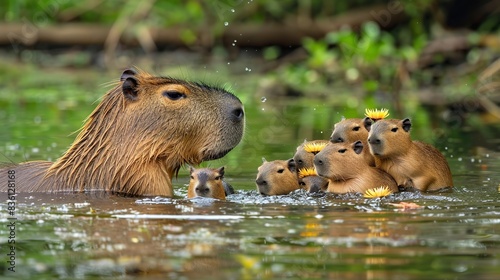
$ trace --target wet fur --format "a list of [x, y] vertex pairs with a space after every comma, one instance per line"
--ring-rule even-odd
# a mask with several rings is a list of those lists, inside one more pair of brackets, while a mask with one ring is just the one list
[[298, 178], [294, 160], [290, 159], [291, 160], [277, 160], [269, 162], [264, 161], [262, 165], [258, 167], [258, 172], [256, 182], [258, 192], [264, 195], [284, 195], [300, 188], [298, 182]]
[[[365, 127], [364, 123], [364, 119], [354, 118], [350, 118], [348, 119], [344, 119], [334, 125], [334, 129], [330, 138], [330, 142], [335, 143], [353, 143], [357, 141], [361, 141], [364, 147], [368, 147], [368, 143], [367, 141], [368, 135], [368, 131]], [[363, 154], [366, 160], [370, 166], [375, 166], [375, 161], [368, 148], [363, 150]]]
[[327, 178], [329, 182], [327, 191], [335, 193], [348, 193], [352, 192], [363, 193], [369, 189], [382, 186], [388, 186], [393, 192], [397, 192], [398, 188], [394, 179], [387, 173], [375, 167], [370, 166], [366, 161], [362, 152], [363, 146], [362, 142], [358, 140], [357, 144], [353, 143], [330, 143], [319, 153], [315, 157], [314, 162], [317, 173], [321, 176]]
[[313, 160], [316, 153], [308, 152], [304, 149], [304, 146], [310, 143], [322, 143], [326, 144], [330, 141], [326, 140], [313, 140], [309, 141], [305, 141], [300, 145], [296, 148], [296, 152], [293, 158], [296, 164], [296, 169], [299, 170], [303, 168], [312, 168], [314, 167]]
[[[226, 107], [242, 107], [238, 99], [222, 89], [209, 87], [203, 84], [193, 83], [162, 77], [158, 77], [142, 72], [132, 76], [137, 83], [137, 96], [127, 95], [123, 86], [125, 82], [121, 82], [104, 96], [102, 101], [88, 118], [74, 142], [64, 155], [55, 162], [37, 161], [8, 166], [0, 170], [0, 175], [3, 179], [8, 169], [16, 170], [18, 192], [52, 192], [67, 191], [78, 192], [100, 190], [131, 195], [159, 195], [173, 197], [171, 178], [184, 163], [198, 164], [202, 161], [221, 157], [234, 147], [242, 138], [244, 121], [225, 120], [229, 118], [222, 116]], [[182, 92], [189, 97], [179, 101], [170, 101], [161, 93], [169, 90]], [[6, 186], [2, 185], [0, 191], [6, 191]]]
[[[227, 183], [223, 180], [224, 174], [224, 167], [219, 168], [215, 169], [208, 168], [196, 169], [190, 167], [190, 180], [188, 188], [188, 198], [192, 198], [200, 196], [203, 197], [207, 197], [219, 199], [225, 199], [227, 195], [234, 193], [234, 189]], [[204, 194], [199, 188], [207, 188], [208, 191]]]
[[[451, 171], [445, 157], [435, 148], [428, 144], [416, 141], [412, 141], [410, 137], [410, 131], [411, 123], [409, 119], [401, 120], [392, 119], [376, 121], [370, 128], [369, 140], [371, 153], [375, 156], [376, 165], [393, 176], [399, 185], [408, 188], [415, 188], [421, 191], [435, 191], [440, 189], [452, 187], [453, 183]], [[396, 133], [390, 130], [396, 128]], [[377, 139], [380, 143], [375, 144]], [[405, 127], [402, 126], [404, 121]]]

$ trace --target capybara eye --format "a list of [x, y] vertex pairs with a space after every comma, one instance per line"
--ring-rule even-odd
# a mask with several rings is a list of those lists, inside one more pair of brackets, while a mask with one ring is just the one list
[[191, 179], [194, 179], [194, 176], [190, 176]]
[[358, 126], [355, 127], [351, 130], [355, 131], [359, 131], [360, 127]]
[[283, 173], [284, 171], [284, 169], [280, 169], [276, 171], [279, 173]]
[[185, 94], [181, 93], [177, 91], [165, 91], [164, 93], [163, 91], [163, 96], [167, 97], [168, 98], [173, 101], [181, 99], [185, 97]]
[[305, 182], [299, 182], [299, 185], [303, 186], [306, 185]]
[[215, 176], [215, 180], [220, 180], [221, 178], [221, 176], [217, 176], [216, 178]]
[[392, 128], [391, 131], [393, 132], [397, 132], [398, 128], [396, 127], [394, 128]]
[[344, 153], [348, 150], [346, 149], [342, 149], [337, 151], [340, 153]]

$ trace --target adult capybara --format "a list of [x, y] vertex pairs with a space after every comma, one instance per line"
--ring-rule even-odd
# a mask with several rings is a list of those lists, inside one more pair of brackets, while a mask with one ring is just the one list
[[[368, 137], [368, 130], [365, 128], [363, 119], [355, 118], [351, 118], [347, 119], [344, 119], [334, 125], [334, 129], [330, 138], [330, 142], [335, 143], [353, 143], [357, 141], [361, 141], [364, 147], [368, 147], [367, 139]], [[363, 149], [363, 155], [366, 160], [370, 166], [375, 166], [375, 162], [373, 157], [370, 153], [368, 148]]]
[[310, 193], [326, 192], [328, 187], [328, 179], [320, 176], [315, 171], [314, 167], [310, 168], [303, 168], [298, 171], [298, 178], [299, 186], [303, 189]]
[[305, 168], [314, 168], [313, 161], [314, 157], [322, 148], [326, 146], [329, 142], [328, 140], [313, 140], [309, 141], [305, 140], [302, 144], [297, 147], [296, 152], [293, 158], [296, 165], [296, 169], [299, 170]]
[[392, 119], [380, 120], [372, 124], [367, 120], [366, 127], [369, 131], [368, 140], [370, 147], [370, 151], [375, 157], [376, 166], [389, 173], [401, 187], [412, 187], [422, 191], [435, 191], [444, 188], [453, 186], [452, 175], [448, 164], [445, 158], [437, 149], [430, 145], [420, 142], [411, 140], [410, 131], [412, 125], [410, 119], [407, 118], [402, 120]]
[[369, 165], [364, 158], [362, 151], [364, 148], [362, 141], [357, 141], [353, 143], [330, 143], [319, 153], [314, 157], [314, 163], [317, 174], [321, 176], [329, 179], [328, 192], [339, 193], [358, 192], [363, 193], [367, 190], [382, 186], [386, 186], [394, 192], [398, 192], [398, 186], [392, 177], [381, 169]]
[[296, 167], [295, 163], [293, 159], [285, 160], [277, 160], [269, 162], [263, 159], [263, 164], [258, 167], [258, 172], [256, 180], [257, 189], [260, 194], [269, 196], [274, 195], [284, 195], [300, 188], [298, 182]]
[[216, 168], [218, 169], [206, 168], [196, 169], [190, 166], [190, 180], [188, 188], [188, 198], [201, 197], [207, 197], [219, 199], [225, 199], [227, 195], [234, 194], [234, 190], [232, 186], [223, 180], [224, 176], [224, 167]]
[[[244, 128], [244, 109], [239, 99], [224, 89], [203, 84], [165, 77], [157, 77], [144, 72], [127, 70], [122, 73], [119, 84], [109, 91], [88, 118], [73, 144], [56, 162], [36, 161], [2, 167], [0, 171], [0, 178], [5, 178], [9, 169], [16, 174], [17, 192], [54, 192], [58, 191], [79, 192], [98, 190], [129, 195], [158, 195], [173, 197], [173, 192], [171, 179], [183, 164], [198, 164], [203, 161], [220, 158], [226, 154], [240, 142]], [[1, 191], [7, 191], [6, 180], [2, 180]]]

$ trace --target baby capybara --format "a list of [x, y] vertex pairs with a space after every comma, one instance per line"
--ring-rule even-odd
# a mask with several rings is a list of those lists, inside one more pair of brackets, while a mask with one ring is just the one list
[[298, 178], [299, 186], [303, 189], [310, 193], [326, 192], [328, 187], [328, 179], [320, 176], [315, 171], [314, 167], [310, 168], [303, 168], [299, 170], [298, 174]]
[[399, 186], [416, 188], [421, 191], [435, 191], [444, 188], [453, 186], [452, 175], [448, 164], [444, 156], [435, 148], [431, 145], [416, 141], [412, 141], [410, 135], [410, 130], [412, 125], [410, 119], [407, 118], [402, 120], [394, 119], [390, 119], [380, 120], [372, 124], [368, 119], [366, 122], [366, 127], [369, 131], [368, 140], [370, 147], [370, 152], [374, 155], [376, 166], [382, 169], [391, 175], [396, 181]]
[[[368, 130], [365, 128], [363, 119], [355, 118], [350, 118], [348, 119], [344, 119], [334, 125], [334, 129], [330, 138], [330, 142], [335, 143], [353, 143], [357, 141], [361, 141], [364, 147], [368, 147], [368, 141], [367, 143], [368, 134]], [[368, 148], [363, 150], [363, 155], [370, 166], [375, 166], [375, 161]]]
[[220, 199], [225, 199], [227, 195], [234, 194], [234, 190], [232, 186], [223, 180], [224, 176], [224, 167], [216, 168], [218, 169], [206, 168], [196, 169], [190, 166], [190, 180], [188, 188], [188, 198], [201, 197], [206, 197]]
[[296, 167], [295, 163], [293, 159], [285, 160], [277, 160], [269, 162], [263, 159], [263, 164], [258, 167], [258, 172], [256, 180], [257, 189], [260, 194], [269, 196], [274, 195], [284, 195], [300, 188], [298, 182]]
[[[171, 179], [183, 164], [196, 164], [224, 156], [240, 142], [244, 128], [244, 109], [239, 99], [224, 89], [203, 84], [165, 77], [157, 77], [144, 72], [127, 70], [122, 73], [119, 84], [109, 91], [89, 117], [71, 147], [54, 163], [46, 161], [35, 161], [1, 167], [0, 178], [6, 178], [8, 172], [15, 172], [17, 192], [83, 192], [96, 190], [129, 195], [158, 195], [173, 197], [173, 192]], [[7, 179], [1, 181], [0, 191], [7, 191]]]
[[296, 165], [296, 169], [299, 170], [305, 168], [314, 168], [313, 161], [314, 157], [322, 148], [326, 146], [329, 142], [328, 140], [312, 140], [310, 141], [306, 141], [297, 147], [296, 152], [293, 158]]
[[330, 143], [319, 153], [315, 156], [314, 163], [317, 174], [321, 176], [329, 179], [328, 192], [339, 193], [346, 193], [353, 192], [364, 193], [366, 190], [382, 186], [386, 186], [394, 192], [398, 191], [397, 184], [391, 176], [382, 170], [371, 166], [367, 163], [362, 152], [364, 148], [362, 141], [357, 141], [353, 143]]

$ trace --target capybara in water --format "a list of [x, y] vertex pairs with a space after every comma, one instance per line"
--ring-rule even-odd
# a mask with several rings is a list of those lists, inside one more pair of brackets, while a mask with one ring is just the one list
[[310, 193], [326, 192], [328, 185], [328, 179], [320, 176], [315, 171], [314, 167], [310, 168], [303, 168], [298, 171], [298, 178], [299, 186], [303, 189]]
[[234, 190], [232, 186], [223, 180], [224, 176], [224, 166], [216, 169], [206, 168], [196, 169], [190, 166], [190, 180], [188, 190], [188, 198], [201, 197], [207, 197], [219, 199], [225, 199], [227, 195], [234, 194]]
[[[365, 128], [363, 119], [355, 118], [350, 118], [348, 119], [344, 119], [334, 125], [334, 129], [330, 138], [330, 142], [335, 143], [353, 143], [357, 141], [361, 141], [364, 147], [368, 147], [368, 141], [367, 143], [368, 134], [368, 130]], [[363, 155], [366, 160], [370, 166], [375, 166], [375, 161], [368, 148], [363, 149]]]
[[411, 120], [407, 118], [402, 120], [392, 119], [380, 120], [372, 124], [367, 119], [366, 127], [369, 131], [368, 141], [370, 146], [370, 152], [374, 155], [377, 166], [390, 174], [400, 186], [407, 187], [412, 187], [422, 191], [434, 191], [443, 188], [453, 186], [452, 175], [448, 164], [445, 158], [437, 149], [430, 145], [420, 142], [411, 140], [410, 134]]
[[[119, 84], [109, 91], [88, 118], [73, 144], [56, 162], [36, 161], [3, 167], [0, 171], [0, 178], [6, 178], [8, 170], [15, 172], [17, 191], [48, 192], [62, 191], [71, 192], [81, 192], [97, 190], [128, 195], [158, 195], [173, 197], [173, 192], [171, 179], [183, 164], [196, 164], [224, 156], [240, 142], [244, 129], [244, 109], [239, 99], [229, 92], [221, 88], [165, 77], [157, 77], [144, 72], [127, 70], [122, 73]], [[7, 180], [2, 180], [0, 191], [7, 191]]]
[[307, 141], [307, 140], [296, 148], [296, 152], [293, 158], [296, 165], [296, 169], [299, 170], [305, 168], [314, 168], [313, 161], [314, 157], [322, 148], [326, 146], [329, 142], [328, 140], [315, 140]]
[[260, 194], [269, 196], [274, 195], [284, 195], [300, 188], [298, 182], [296, 167], [295, 163], [293, 159], [285, 160], [277, 160], [269, 162], [263, 159], [263, 164], [258, 167], [258, 172], [256, 180], [257, 189]]
[[369, 165], [364, 158], [362, 151], [364, 148], [362, 141], [357, 141], [353, 143], [330, 143], [319, 153], [314, 157], [314, 164], [318, 175], [329, 179], [328, 192], [339, 193], [358, 192], [363, 194], [366, 190], [382, 186], [387, 186], [394, 192], [398, 192], [398, 186], [392, 177], [382, 170]]

